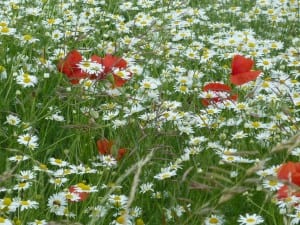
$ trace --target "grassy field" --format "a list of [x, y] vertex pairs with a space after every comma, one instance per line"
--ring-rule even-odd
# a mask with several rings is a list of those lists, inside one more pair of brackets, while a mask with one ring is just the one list
[[300, 224], [300, 162], [300, 113], [300, 3], [296, 0], [258, 0], [254, 1], [198, 0], [183, 1], [175, 0], [136, 0], [132, 1], [112, 0], [6, 0], [0, 2], [0, 170], [0, 225], [54, 225], [65, 224], [100, 225], [213, 225]]

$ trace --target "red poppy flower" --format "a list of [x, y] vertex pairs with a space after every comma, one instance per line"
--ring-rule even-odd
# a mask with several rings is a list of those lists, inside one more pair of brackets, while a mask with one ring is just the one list
[[288, 162], [284, 164], [278, 169], [277, 176], [279, 179], [287, 181], [299, 186], [300, 186], [300, 162]]
[[241, 85], [256, 79], [261, 72], [262, 71], [251, 71], [252, 68], [254, 64], [254, 62], [253, 60], [249, 58], [245, 58], [245, 57], [240, 55], [236, 55], [233, 57], [232, 64], [232, 70], [230, 78], [231, 83], [232, 83], [235, 85]]
[[69, 79], [72, 84], [78, 84], [80, 80], [85, 78], [88, 77], [88, 74], [84, 73], [78, 66], [78, 62], [79, 64], [82, 60], [83, 59], [81, 54], [76, 50], [71, 50], [73, 51], [69, 52], [65, 58], [65, 59], [59, 61], [58, 65], [57, 66], [58, 70], [66, 75]]
[[108, 141], [107, 139], [101, 139], [103, 140], [98, 140], [97, 142], [97, 146], [99, 154], [105, 155], [110, 154], [111, 154], [111, 150], [113, 143], [112, 141]]
[[[203, 91], [211, 91], [217, 94], [218, 95], [219, 92], [220, 96], [222, 92], [228, 93], [230, 94], [231, 90], [231, 88], [227, 85], [222, 83], [218, 83], [217, 82], [213, 83], [209, 83], [207, 84], [203, 87]], [[231, 100], [236, 101], [238, 96], [236, 95], [238, 94], [233, 94], [235, 95], [229, 95], [229, 96], [225, 98], [216, 96], [218, 97], [206, 98], [202, 99], [202, 104], [205, 106], [207, 106], [211, 104], [215, 104], [219, 102], [221, 102], [225, 100]]]
[[[76, 190], [76, 186], [70, 186], [69, 188], [69, 192], [74, 194], [78, 196], [78, 200], [76, 201], [83, 201], [87, 199], [89, 195], [89, 193], [85, 192], [79, 192]], [[72, 201], [71, 199], [70, 201]]]
[[124, 148], [120, 148], [118, 151], [117, 158], [116, 158], [118, 161], [122, 159], [126, 153], [128, 151]]
[[[113, 151], [112, 150], [113, 142], [106, 139], [102, 139], [97, 141], [97, 146], [99, 154], [104, 155], [115, 155]], [[116, 154], [116, 158], [118, 161], [122, 159], [126, 153], [128, 151], [124, 148], [120, 148], [117, 152]]]
[[114, 87], [120, 87], [124, 85], [127, 81], [126, 79], [122, 79], [122, 78], [112, 73], [114, 68], [122, 69], [126, 69], [127, 65], [127, 62], [123, 59], [119, 57], [110, 55], [111, 54], [107, 54], [104, 58], [102, 58], [96, 55], [91, 56], [91, 60], [99, 63], [103, 65], [104, 66], [104, 70], [102, 74], [100, 75], [100, 79], [105, 79], [111, 72], [113, 75], [114, 83]]
[[[113, 74], [113, 87], [120, 87], [124, 85], [128, 80], [120, 77], [113, 73], [113, 69], [125, 70], [127, 66], [127, 62], [122, 58], [108, 54], [103, 58], [96, 55], [91, 56], [91, 61], [101, 64], [104, 68], [103, 72], [99, 74], [88, 74], [82, 71], [78, 65], [83, 59], [82, 55], [76, 50], [72, 50], [72, 51], [68, 53], [65, 59], [59, 61], [57, 66], [59, 71], [65, 74], [70, 80], [71, 84], [78, 84], [80, 80], [88, 77], [90, 79], [106, 79], [109, 74]], [[131, 72], [130, 75], [131, 77]]]

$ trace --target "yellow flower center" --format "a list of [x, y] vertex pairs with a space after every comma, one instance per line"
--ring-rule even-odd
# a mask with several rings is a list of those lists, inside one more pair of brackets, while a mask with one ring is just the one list
[[12, 202], [11, 198], [5, 198], [3, 199], [3, 203], [5, 206], [9, 206]]
[[253, 42], [249, 42], [248, 45], [248, 47], [253, 48], [257, 45]]
[[252, 126], [255, 128], [259, 128], [261, 126], [260, 122], [256, 121], [254, 122], [252, 122]]
[[91, 62], [86, 61], [82, 63], [83, 67], [88, 68], [89, 68], [91, 64], [89, 63]]
[[170, 177], [170, 174], [168, 173], [166, 173], [162, 175], [162, 179], [165, 179]]
[[271, 63], [268, 61], [264, 60], [262, 63], [265, 65], [269, 65]]
[[210, 224], [216, 224], [220, 221], [216, 218], [214, 217], [212, 218], [210, 218], [209, 221]]
[[73, 195], [69, 193], [65, 195], [66, 199], [67, 199], [71, 200], [73, 196]]
[[121, 215], [123, 216], [119, 216], [116, 220], [119, 224], [125, 224], [125, 216]]
[[[29, 78], [29, 74], [25, 73], [24, 75], [23, 73], [23, 82], [26, 83], [30, 83], [31, 81], [30, 76]], [[29, 136], [29, 138], [30, 138], [30, 137]]]
[[47, 170], [48, 169], [46, 165], [45, 164], [41, 164], [39, 165], [40, 169], [45, 170]]
[[279, 183], [275, 180], [270, 180], [269, 183], [270, 186], [275, 186]]
[[48, 24], [50, 24], [51, 25], [55, 23], [55, 19], [53, 18], [51, 18], [47, 20]]
[[0, 21], [0, 26], [3, 27], [7, 27], [9, 25], [7, 23], [2, 21], [1, 23]]
[[181, 85], [180, 88], [181, 93], [182, 92], [186, 92], [187, 90], [187, 86]]
[[120, 196], [115, 196], [114, 199], [114, 201], [120, 201], [121, 200]]
[[255, 221], [255, 219], [251, 218], [249, 218], [245, 221], [248, 223], [254, 223]]
[[16, 158], [16, 160], [22, 160], [23, 158], [23, 156], [22, 155], [18, 155], [14, 158]]
[[229, 156], [228, 158], [227, 156], [227, 161], [234, 161], [235, 158], [233, 156]]
[[121, 71], [119, 71], [114, 74], [121, 78], [124, 78], [125, 76], [123, 72]]
[[149, 83], [145, 83], [143, 84], [144, 88], [145, 88], [149, 89], [151, 86], [151, 84]]
[[55, 163], [60, 164], [62, 164], [62, 160], [60, 159], [55, 159]]
[[26, 180], [27, 179], [29, 179], [29, 175], [25, 175], [21, 177]]
[[26, 206], [30, 205], [29, 204], [29, 202], [27, 201], [21, 201], [21, 205]]
[[26, 185], [26, 183], [20, 183], [17, 185], [21, 188], [24, 188]]
[[78, 183], [77, 186], [81, 189], [87, 191], [89, 191], [91, 189], [89, 185], [85, 185], [84, 183]]
[[29, 142], [31, 139], [31, 137], [29, 136], [25, 136], [23, 139], [24, 141]]
[[23, 39], [26, 41], [28, 41], [32, 39], [32, 36], [28, 34], [24, 35], [23, 34]]
[[3, 33], [7, 33], [11, 30], [7, 27], [2, 27], [1, 32]]
[[55, 184], [61, 184], [62, 183], [62, 179], [58, 178], [57, 177], [54, 181]]

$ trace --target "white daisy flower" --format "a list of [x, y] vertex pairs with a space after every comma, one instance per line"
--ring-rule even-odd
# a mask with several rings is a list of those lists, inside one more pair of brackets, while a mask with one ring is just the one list
[[20, 118], [14, 115], [11, 115], [11, 114], [7, 116], [6, 119], [6, 123], [13, 126], [18, 126], [16, 125], [20, 124], [21, 121]]
[[16, 175], [17, 179], [20, 181], [32, 180], [33, 179], [36, 177], [36, 174], [33, 172], [29, 170], [24, 170], [19, 173], [21, 174]]
[[140, 187], [140, 193], [144, 193], [143, 194], [150, 191], [150, 192], [154, 192], [153, 185], [153, 183], [143, 183], [145, 184], [141, 184]]
[[38, 142], [38, 137], [35, 135], [27, 133], [28, 134], [19, 135], [17, 141], [20, 144], [25, 145], [25, 146], [30, 148], [33, 149], [37, 147], [38, 147], [37, 140]]
[[60, 159], [58, 159], [51, 157], [49, 160], [50, 164], [53, 165], [61, 167], [65, 167], [66, 166], [70, 164], [66, 161], [64, 161]]
[[163, 168], [160, 173], [154, 176], [155, 179], [162, 180], [169, 178], [170, 178], [176, 175], [176, 170], [172, 170], [169, 168]]
[[2, 217], [0, 217], [0, 225], [12, 225], [12, 223], [9, 219]]
[[100, 156], [99, 156], [101, 161], [104, 166], [113, 167], [117, 165], [117, 162], [115, 158], [110, 155], [102, 155]]
[[93, 75], [93, 74], [97, 75], [101, 74], [104, 70], [104, 66], [101, 64], [94, 61], [88, 60], [85, 60], [81, 61], [78, 65], [78, 66], [83, 72]]
[[118, 195], [112, 194], [114, 195], [110, 195], [108, 199], [109, 202], [114, 206], [118, 208], [122, 208], [126, 206], [128, 199], [128, 197], [124, 195]]
[[245, 216], [240, 215], [238, 221], [240, 225], [256, 225], [260, 224], [264, 222], [264, 219], [260, 216], [256, 214], [253, 214], [251, 215], [247, 213]]
[[33, 87], [37, 84], [38, 80], [36, 76], [28, 74], [28, 73], [22, 71], [24, 70], [20, 70], [18, 75], [16, 77], [16, 82], [20, 85], [26, 88], [29, 87]]
[[66, 195], [64, 192], [60, 192], [60, 193], [53, 194], [53, 195], [49, 197], [47, 205], [50, 209], [50, 212], [52, 212], [56, 214], [57, 215], [63, 215], [65, 214], [65, 210], [67, 206], [67, 202]]
[[24, 161], [28, 159], [29, 159], [29, 157], [25, 155], [14, 155], [16, 156], [9, 157], [8, 160], [14, 162], [19, 162]]

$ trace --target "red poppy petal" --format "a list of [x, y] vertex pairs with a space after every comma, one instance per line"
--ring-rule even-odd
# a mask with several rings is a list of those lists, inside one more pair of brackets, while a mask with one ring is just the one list
[[58, 70], [63, 73], [69, 78], [71, 83], [74, 84], [78, 84], [80, 79], [87, 77], [87, 74], [84, 73], [79, 69], [77, 64], [83, 59], [81, 54], [76, 50], [71, 50], [73, 51], [69, 52], [65, 58], [65, 59], [59, 61], [58, 65], [57, 66]]
[[300, 173], [300, 162], [294, 162], [294, 166], [296, 171], [298, 172], [296, 173]]
[[104, 71], [106, 73], [112, 72], [111, 71], [113, 67], [117, 68], [122, 69], [126, 68], [127, 64], [127, 62], [123, 59], [116, 56], [113, 56], [109, 54], [107, 54], [103, 59], [102, 63], [105, 68]]
[[70, 79], [71, 84], [75, 84], [73, 85], [79, 84], [80, 80], [78, 79]]
[[202, 105], [207, 106], [210, 104], [208, 99], [203, 99], [201, 100], [202, 104]]
[[209, 83], [207, 84], [203, 87], [203, 91], [223, 91], [230, 92], [231, 90], [231, 89], [228, 85], [220, 83]]
[[87, 199], [89, 195], [89, 193], [85, 192], [80, 192], [76, 191], [76, 187], [74, 186], [70, 186], [69, 188], [69, 192], [76, 194], [79, 198], [77, 201], [83, 201]]
[[58, 67], [59, 71], [66, 73], [63, 71], [71, 71], [75, 68], [77, 68], [77, 64], [83, 59], [81, 54], [76, 50], [71, 50], [73, 51], [69, 52], [65, 58], [59, 62]]
[[300, 173], [298, 172], [294, 174], [292, 174], [291, 179], [292, 183], [297, 185], [300, 186]]
[[91, 56], [91, 61], [98, 62], [96, 63], [102, 64], [103, 59], [100, 57], [96, 55], [92, 55], [94, 56]]
[[65, 61], [71, 64], [71, 65], [75, 65], [79, 63], [83, 59], [81, 54], [77, 50], [73, 50], [71, 51], [70, 51], [66, 57]]
[[281, 187], [280, 188], [277, 192], [277, 198], [279, 199], [283, 199], [288, 197], [289, 193], [289, 187], [286, 185], [285, 185]]
[[127, 81], [128, 80], [123, 79], [118, 76], [114, 74], [113, 73], [114, 83], [114, 87], [120, 87], [124, 85]]
[[229, 97], [230, 100], [237, 101], [238, 97], [238, 95], [236, 94], [232, 95]]
[[81, 71], [82, 70], [77, 69], [75, 70], [71, 73], [70, 74], [66, 74], [72, 84], [77, 84], [81, 81], [80, 80], [88, 77], [88, 74]]
[[111, 154], [111, 148], [113, 144], [113, 142], [111, 141], [106, 140], [108, 139], [101, 139], [103, 140], [98, 140], [97, 142], [97, 146], [99, 154], [105, 155], [107, 154]]
[[73, 78], [78, 79], [83, 79], [88, 77], [88, 74], [84, 72], [83, 73], [80, 69], [76, 69], [72, 72], [74, 73], [70, 76], [67, 77], [69, 77], [75, 79]]
[[117, 160], [119, 161], [120, 160], [123, 158], [127, 151], [126, 149], [122, 148], [118, 150]]
[[298, 165], [299, 163], [292, 162], [288, 162], [283, 164], [282, 164], [279, 168], [277, 172], [277, 176], [278, 178], [283, 180], [287, 180], [291, 179], [292, 173], [293, 175], [296, 171], [296, 168], [300, 165]]
[[233, 57], [232, 64], [232, 75], [238, 74], [250, 71], [254, 63], [254, 61], [253, 60], [249, 58], [245, 58], [245, 57], [240, 55], [236, 55]]
[[109, 54], [107, 55], [103, 58], [103, 59], [102, 63], [104, 67], [104, 72], [107, 73], [111, 72], [112, 67], [115, 65], [115, 57]]
[[58, 71], [68, 76], [72, 76], [71, 75], [73, 71], [73, 68], [72, 67], [69, 63], [64, 61], [65, 60], [60, 60], [57, 66]]
[[223, 102], [221, 101], [226, 99], [222, 99], [218, 97], [213, 97], [215, 98], [210, 98], [202, 99], [202, 104], [205, 106], [211, 105], [215, 104], [219, 102]]
[[127, 63], [124, 59], [120, 58], [119, 58], [115, 66], [113, 67], [116, 67], [120, 69], [125, 69], [127, 67]]
[[249, 82], [254, 80], [258, 77], [261, 72], [262, 71], [251, 71], [247, 72], [231, 75], [230, 78], [231, 83], [235, 85], [241, 85]]

